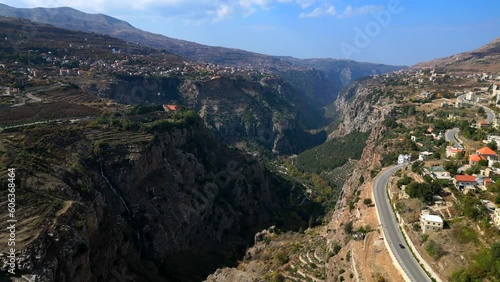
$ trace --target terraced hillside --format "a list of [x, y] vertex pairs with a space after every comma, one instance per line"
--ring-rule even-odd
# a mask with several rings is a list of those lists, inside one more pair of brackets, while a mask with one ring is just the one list
[[[20, 259], [16, 266], [19, 272], [46, 281], [65, 281], [110, 280], [116, 272], [123, 269], [144, 281], [183, 280], [198, 281], [220, 266], [233, 264], [251, 241], [255, 232], [273, 223], [285, 230], [305, 228], [308, 214], [321, 212], [321, 206], [306, 199], [303, 189], [301, 205], [293, 205], [288, 199], [292, 186], [298, 196], [301, 188], [270, 173], [258, 159], [227, 148], [217, 142], [193, 111], [170, 113], [160, 111], [143, 114], [114, 115], [104, 114], [94, 119], [75, 122], [48, 123], [8, 129], [0, 133], [0, 175], [5, 179], [7, 168], [16, 168], [18, 236], [17, 254]], [[2, 210], [0, 218], [6, 219], [8, 211]], [[6, 191], [2, 190], [0, 197], [7, 200]], [[0, 239], [6, 239], [7, 233], [3, 232]], [[5, 219], [0, 228], [6, 228]], [[6, 245], [0, 251], [6, 252]], [[194, 260], [196, 264], [187, 263]]]

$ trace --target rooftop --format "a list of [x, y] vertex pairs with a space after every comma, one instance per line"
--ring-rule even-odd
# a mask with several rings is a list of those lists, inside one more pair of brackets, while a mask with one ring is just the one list
[[463, 152], [463, 150], [464, 149], [455, 147], [449, 146], [447, 146], [446, 149], [447, 151], [456, 152]]
[[456, 175], [455, 178], [457, 181], [466, 182], [474, 182], [476, 181], [476, 177], [468, 175]]
[[478, 154], [474, 154], [470, 156], [469, 159], [470, 161], [474, 162], [478, 162], [482, 160], [486, 160], [484, 156]]
[[484, 155], [496, 155], [496, 152], [491, 149], [488, 147], [485, 147], [481, 148], [475, 151], [479, 154]]
[[443, 223], [443, 221], [441, 217], [437, 215], [422, 215], [422, 218], [427, 221], [442, 223]]

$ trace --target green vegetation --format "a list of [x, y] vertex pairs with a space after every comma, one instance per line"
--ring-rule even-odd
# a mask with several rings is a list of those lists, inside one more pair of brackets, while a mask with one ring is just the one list
[[489, 249], [483, 249], [471, 260], [471, 264], [466, 268], [462, 268], [454, 272], [451, 277], [451, 281], [456, 282], [481, 281], [499, 281], [500, 273], [500, 242], [494, 242]]
[[273, 258], [280, 264], [278, 265], [282, 265], [288, 262], [289, 261], [289, 257], [286, 253], [282, 251], [277, 251], [273, 256]]
[[479, 242], [478, 235], [476, 231], [470, 227], [465, 225], [456, 226], [456, 228], [453, 228], [452, 231], [453, 237], [461, 244], [465, 244], [470, 243], [479, 244]]
[[263, 276], [262, 279], [267, 282], [281, 282], [285, 281], [285, 277], [281, 274], [276, 271], [275, 271], [268, 273]]
[[133, 115], [140, 115], [149, 113], [154, 112], [160, 111], [164, 111], [162, 105], [136, 105], [130, 110], [130, 114]]
[[444, 255], [444, 251], [441, 246], [437, 244], [434, 240], [429, 240], [425, 247], [426, 252], [433, 258], [436, 260], [440, 258], [440, 257]]
[[350, 221], [344, 225], [344, 232], [348, 235], [350, 235], [354, 233], [353, 224], [353, 223], [354, 222]]
[[337, 255], [340, 251], [342, 247], [336, 242], [333, 244], [332, 251], [333, 256]]
[[477, 222], [482, 220], [487, 222], [489, 219], [488, 211], [480, 201], [481, 200], [477, 198], [469, 195], [458, 195], [460, 201], [459, 202], [458, 207], [460, 214], [465, 216]]
[[434, 195], [438, 195], [441, 191], [442, 188], [440, 184], [435, 182], [431, 183], [425, 183], [412, 182], [406, 186], [406, 193], [412, 198], [417, 198], [421, 200], [423, 202], [432, 202], [433, 198]]
[[340, 139], [333, 139], [319, 146], [304, 152], [297, 157], [296, 165], [299, 170], [304, 171], [318, 173], [325, 170], [332, 170], [345, 164], [350, 159], [359, 159], [366, 145], [366, 141], [369, 135], [369, 133], [354, 132]]

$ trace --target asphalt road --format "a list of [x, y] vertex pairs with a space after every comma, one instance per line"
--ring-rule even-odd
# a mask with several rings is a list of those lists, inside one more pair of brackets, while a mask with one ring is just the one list
[[[486, 121], [487, 120], [490, 124], [495, 118], [495, 113], [489, 108], [483, 105], [477, 103], [473, 103], [480, 107], [482, 107], [485, 111], [487, 115]], [[464, 101], [464, 100], [466, 96], [465, 94], [463, 95], [461, 95], [456, 99], [460, 102]]]
[[[412, 281], [419, 282], [432, 281], [422, 268], [414, 257], [404, 239], [399, 228], [387, 195], [386, 188], [390, 178], [396, 171], [406, 166], [407, 164], [402, 165], [394, 166], [380, 173], [374, 180], [374, 194], [376, 207], [382, 224], [385, 240], [387, 240], [392, 252], [403, 270]], [[399, 244], [402, 244], [404, 248], [400, 248]]]
[[445, 140], [448, 142], [452, 141], [454, 147], [461, 148], [462, 146], [460, 143], [456, 138], [457, 134], [458, 136], [459, 129], [457, 128], [452, 128], [454, 129], [447, 130], [445, 133]]
[[485, 111], [487, 115], [487, 121], [490, 123], [494, 120], [495, 116], [494, 112], [489, 108], [484, 106], [482, 106]]

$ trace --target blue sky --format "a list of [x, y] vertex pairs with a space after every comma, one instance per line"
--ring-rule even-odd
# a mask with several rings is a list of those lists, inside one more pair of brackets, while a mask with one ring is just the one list
[[176, 38], [183, 39], [209, 45], [237, 48], [267, 54], [292, 56], [300, 58], [315, 58], [320, 57], [343, 58], [369, 62], [412, 65], [418, 62], [451, 55], [477, 48], [500, 36], [500, 0], [483, 1], [377, 0], [177, 0], [137, 0], [128, 2], [123, 0], [0, 0], [1, 3], [17, 7], [48, 7], [69, 6], [90, 13], [103, 13], [127, 21], [138, 28]]

